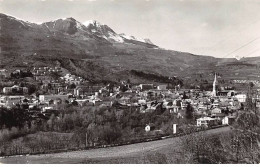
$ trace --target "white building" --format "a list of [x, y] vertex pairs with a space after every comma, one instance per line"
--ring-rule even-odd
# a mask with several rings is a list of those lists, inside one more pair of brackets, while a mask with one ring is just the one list
[[217, 114], [222, 113], [220, 108], [215, 108], [211, 110], [211, 114]]
[[233, 121], [234, 123], [235, 117], [233, 116], [225, 116], [222, 120], [222, 125], [228, 125], [232, 124]]
[[59, 99], [63, 101], [68, 100], [68, 95], [39, 95], [39, 98], [40, 102], [47, 102], [51, 100], [54, 100]]
[[142, 89], [140, 90], [146, 90], [153, 89], [153, 84], [141, 84], [138, 86]]
[[156, 87], [158, 88], [156, 89], [161, 90], [167, 90], [167, 85], [160, 85]]
[[151, 131], [150, 130], [150, 125], [146, 125], [145, 130], [147, 132]]
[[73, 84], [74, 82], [75, 85], [79, 85], [83, 80], [83, 78], [82, 77], [78, 77], [74, 75], [70, 74], [67, 74], [64, 76], [60, 78], [62, 79], [66, 82], [65, 83]]
[[4, 87], [3, 89], [3, 93], [6, 94], [13, 92], [12, 91], [12, 87]]
[[139, 99], [138, 102], [138, 104], [146, 104], [146, 100], [142, 99]]
[[222, 121], [222, 125], [228, 125], [229, 123], [229, 118], [227, 116], [223, 118]]
[[207, 127], [208, 126], [210, 121], [214, 121], [217, 119], [209, 117], [208, 117], [205, 117], [197, 119], [197, 126], [206, 126]]
[[246, 94], [240, 94], [233, 96], [238, 99], [239, 102], [246, 102]]
[[28, 92], [28, 88], [26, 87], [22, 87], [15, 85], [11, 87], [4, 87], [3, 89], [3, 93], [8, 94], [14, 92], [20, 92], [24, 94], [27, 94]]

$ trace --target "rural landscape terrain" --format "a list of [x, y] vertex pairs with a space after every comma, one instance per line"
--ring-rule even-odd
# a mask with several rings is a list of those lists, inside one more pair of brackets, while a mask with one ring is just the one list
[[260, 57], [232, 58], [218, 58], [207, 55], [197, 55], [190, 53], [165, 49], [148, 39], [143, 39], [116, 32], [108, 25], [93, 20], [82, 23], [71, 17], [58, 19], [37, 24], [2, 13], [0, 13], [0, 131], [0, 163], [7, 163], [101, 163], [158, 163], [162, 164], [171, 163], [183, 164], [198, 163], [214, 164], [225, 163], [260, 163], [260, 144], [259, 139], [260, 127], [259, 116], [260, 100], [259, 95]]
[[[34, 155], [15, 157], [5, 158], [0, 161], [3, 163], [13, 163], [17, 164], [32, 163], [69, 163], [100, 163], [104, 164], [109, 163], [134, 163], [132, 162], [141, 163], [189, 163], [192, 161], [183, 161], [183, 155], [182, 148], [183, 144], [182, 142], [183, 138], [191, 137], [189, 136], [171, 138], [155, 141], [148, 142], [116, 147], [95, 149], [89, 150], [78, 151], [58, 153], [42, 155]], [[200, 132], [204, 135], [214, 135], [222, 133], [229, 133], [231, 127], [225, 127], [223, 128], [210, 130], [206, 132]], [[187, 155], [187, 159], [189, 158]]]

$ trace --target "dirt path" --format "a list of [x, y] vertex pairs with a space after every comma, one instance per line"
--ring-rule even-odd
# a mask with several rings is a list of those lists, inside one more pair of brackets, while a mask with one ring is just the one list
[[[117, 159], [119, 158], [127, 160], [129, 157], [128, 163], [137, 163], [135, 159], [139, 159], [144, 154], [157, 151], [164, 150], [164, 152], [171, 151], [166, 149], [172, 148], [177, 149], [182, 137], [177, 137], [173, 138], [170, 138], [162, 140], [147, 142], [121, 146], [106, 148], [78, 151], [65, 152], [61, 153], [45, 154], [37, 155], [21, 156], [1, 158], [0, 163], [18, 164], [31, 163], [39, 164], [46, 163], [88, 163], [90, 159], [94, 162], [102, 160], [103, 163], [110, 163], [110, 159]], [[221, 128], [209, 130], [203, 133], [214, 134], [227, 131], [231, 129], [228, 127], [223, 127]]]

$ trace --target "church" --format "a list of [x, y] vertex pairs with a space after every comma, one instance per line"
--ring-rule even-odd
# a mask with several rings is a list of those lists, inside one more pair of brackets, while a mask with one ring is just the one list
[[217, 79], [216, 72], [215, 74], [215, 79], [214, 77], [213, 87], [212, 96], [215, 97], [217, 96], [217, 92], [216, 88], [218, 84]]

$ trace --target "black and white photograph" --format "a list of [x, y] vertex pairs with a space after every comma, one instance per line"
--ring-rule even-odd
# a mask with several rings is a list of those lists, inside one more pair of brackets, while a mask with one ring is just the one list
[[0, 164], [148, 164], [260, 164], [260, 0], [255, 0], [0, 0]]

